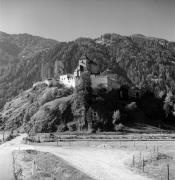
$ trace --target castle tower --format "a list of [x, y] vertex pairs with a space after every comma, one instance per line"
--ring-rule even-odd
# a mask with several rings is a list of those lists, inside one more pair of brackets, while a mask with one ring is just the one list
[[83, 72], [89, 72], [91, 74], [99, 74], [100, 72], [99, 67], [97, 63], [89, 59], [86, 55], [82, 55], [79, 60], [79, 62], [78, 66], [74, 72], [74, 76], [76, 77], [80, 77]]

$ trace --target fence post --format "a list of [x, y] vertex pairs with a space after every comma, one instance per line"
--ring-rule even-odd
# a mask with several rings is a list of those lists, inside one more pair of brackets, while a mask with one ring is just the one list
[[36, 167], [35, 160], [33, 160], [32, 169], [32, 174], [33, 176], [36, 172]]
[[142, 154], [140, 150], [140, 152], [140, 160], [141, 162], [141, 158]]
[[5, 130], [3, 130], [3, 142], [5, 142]]
[[133, 168], [135, 165], [135, 156], [133, 154]]
[[144, 169], [145, 163], [144, 162], [144, 158], [143, 156], [142, 168], [142, 169], [144, 173]]
[[167, 180], [169, 180], [169, 164], [167, 164]]

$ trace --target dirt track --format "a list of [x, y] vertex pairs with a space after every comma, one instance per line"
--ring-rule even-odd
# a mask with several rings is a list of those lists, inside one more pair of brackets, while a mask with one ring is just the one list
[[40, 148], [38, 147], [35, 149], [50, 152], [62, 158], [78, 169], [84, 172], [90, 176], [96, 179], [101, 180], [148, 180], [148, 178], [135, 174], [129, 170], [128, 170], [124, 164], [125, 161], [132, 156], [132, 154], [128, 152], [114, 149], [110, 149], [90, 148], [54, 148], [42, 147]]

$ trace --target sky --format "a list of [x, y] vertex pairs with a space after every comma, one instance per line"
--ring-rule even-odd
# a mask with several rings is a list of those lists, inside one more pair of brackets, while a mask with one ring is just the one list
[[123, 35], [140, 34], [162, 38], [172, 41], [175, 41], [175, 0], [0, 0], [0, 31], [12, 34], [25, 33], [42, 36], [43, 37], [55, 39], [59, 41], [70, 41], [80, 37], [88, 37], [95, 38], [105, 33], [115, 33]]

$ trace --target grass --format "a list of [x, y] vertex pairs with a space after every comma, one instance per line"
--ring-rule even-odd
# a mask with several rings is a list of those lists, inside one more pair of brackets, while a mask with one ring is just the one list
[[[132, 171], [145, 175], [154, 179], [157, 180], [174, 180], [175, 178], [175, 146], [174, 148], [175, 142], [169, 141], [151, 141], [153, 142], [148, 142], [144, 143], [138, 142], [134, 145], [136, 146], [131, 148], [127, 147], [127, 148], [134, 152], [132, 157], [126, 164]], [[168, 178], [168, 165], [169, 167], [169, 179]]]
[[143, 153], [140, 160], [140, 155], [136, 156], [135, 154], [135, 161], [133, 165], [133, 159], [132, 162], [130, 165], [130, 168], [134, 171], [138, 173], [144, 174], [155, 179], [156, 180], [164, 180], [168, 179], [168, 171], [167, 166], [169, 166], [169, 170], [170, 174], [169, 176], [169, 180], [174, 180], [175, 178], [175, 172], [174, 174], [175, 168], [175, 162], [174, 160], [175, 154], [163, 153], [158, 152], [154, 153], [151, 153], [147, 154]]
[[17, 180], [23, 179], [36, 180], [86, 180], [93, 180], [93, 179], [75, 168], [71, 166], [66, 162], [60, 158], [50, 153], [41, 152], [33, 150], [24, 150], [22, 151], [16, 151], [13, 153], [14, 161], [14, 167], [15, 175]]

